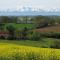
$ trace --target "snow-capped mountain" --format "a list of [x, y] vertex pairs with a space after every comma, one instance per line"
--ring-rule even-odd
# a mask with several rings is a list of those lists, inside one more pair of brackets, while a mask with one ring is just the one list
[[26, 7], [23, 7], [21, 8], [17, 10], [18, 9], [12, 10], [9, 9], [5, 11], [0, 11], [0, 16], [27, 16], [32, 15], [30, 16], [43, 15], [59, 15], [60, 17], [60, 10], [56, 8], [54, 9], [50, 9], [46, 10], [39, 8]]

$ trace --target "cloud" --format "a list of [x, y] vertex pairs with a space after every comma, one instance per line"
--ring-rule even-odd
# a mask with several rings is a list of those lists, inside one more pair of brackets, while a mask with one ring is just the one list
[[15, 9], [16, 7], [16, 10], [22, 9], [22, 7], [27, 7], [25, 6], [30, 7], [31, 6], [33, 8], [39, 8], [47, 10], [48, 9], [52, 8], [56, 8], [60, 9], [60, 0], [0, 0], [0, 9], [5, 9], [12, 8], [10, 9], [14, 8]]

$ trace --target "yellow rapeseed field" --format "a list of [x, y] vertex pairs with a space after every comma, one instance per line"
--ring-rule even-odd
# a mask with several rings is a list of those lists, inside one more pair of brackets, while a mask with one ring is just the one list
[[4, 43], [0, 43], [0, 60], [60, 60], [60, 49], [56, 49], [46, 48], [42, 48], [34, 47], [24, 46], [13, 44]]

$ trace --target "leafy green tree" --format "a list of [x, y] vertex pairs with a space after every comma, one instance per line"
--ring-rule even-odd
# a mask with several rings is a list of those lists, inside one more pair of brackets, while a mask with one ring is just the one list
[[22, 31], [22, 39], [26, 39], [25, 40], [27, 39], [28, 29], [29, 28], [25, 27], [24, 28]]
[[31, 39], [35, 41], [39, 41], [43, 38], [42, 37], [39, 32], [34, 31], [32, 34]]
[[8, 23], [9, 17], [5, 16], [2, 16], [2, 22], [4, 23]]
[[48, 21], [46, 17], [42, 16], [36, 16], [38, 17], [34, 17], [34, 23], [37, 28], [48, 26]]
[[23, 22], [26, 23], [27, 23], [27, 16], [23, 17]]
[[13, 23], [17, 23], [18, 18], [16, 17], [12, 17], [11, 19]]
[[9, 37], [7, 37], [11, 40], [15, 38], [15, 27], [12, 25], [11, 25], [7, 26], [6, 30], [7, 29], [9, 33]]
[[55, 20], [53, 18], [49, 18], [49, 24], [51, 25], [55, 25]]
[[2, 30], [3, 32], [5, 24], [1, 23], [0, 24], [0, 30]]

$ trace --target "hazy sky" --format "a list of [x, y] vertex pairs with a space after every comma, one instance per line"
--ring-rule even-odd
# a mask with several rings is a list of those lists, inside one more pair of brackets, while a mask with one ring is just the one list
[[54, 8], [60, 9], [60, 0], [0, 0], [0, 11], [1, 9], [5, 10], [9, 8], [10, 9], [16, 9], [17, 8], [18, 9], [23, 6], [29, 6], [37, 8], [41, 8], [45, 9]]

